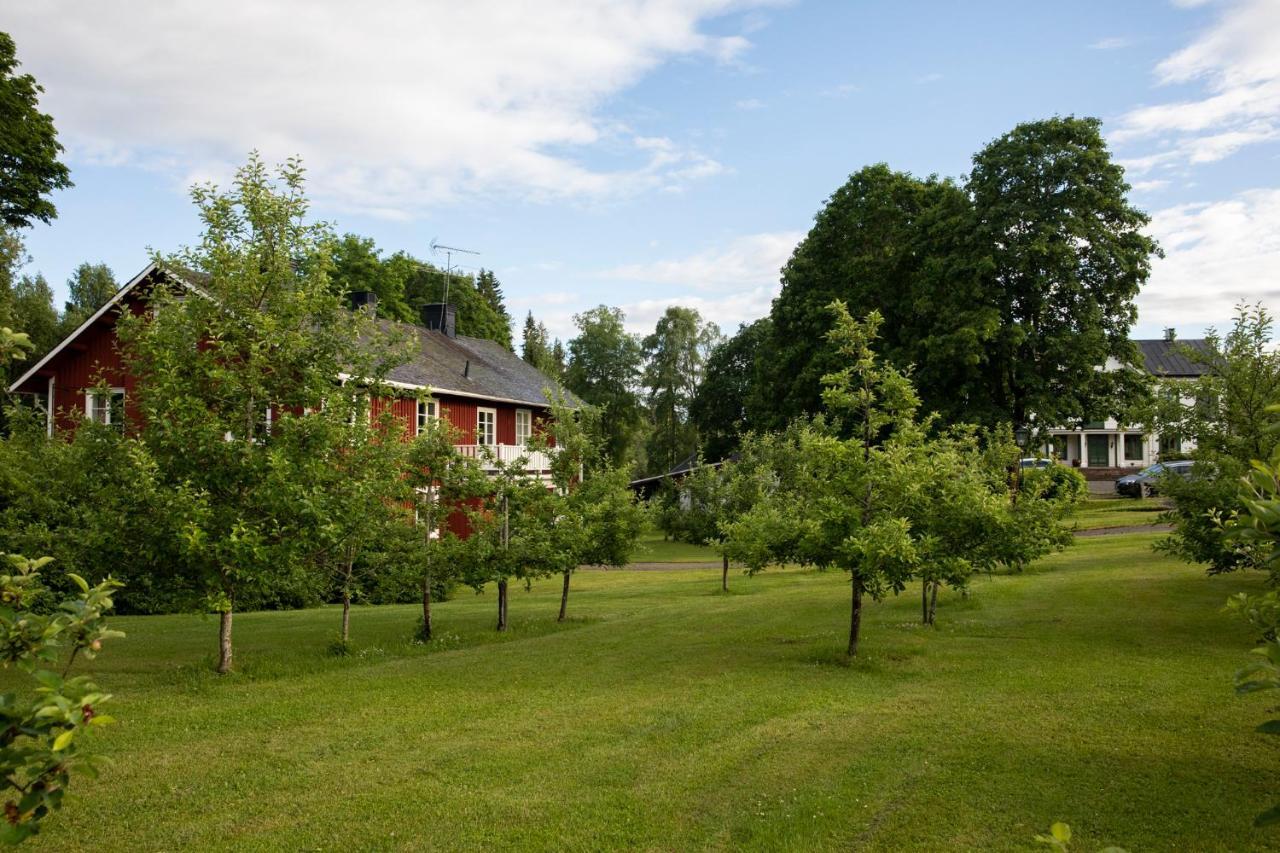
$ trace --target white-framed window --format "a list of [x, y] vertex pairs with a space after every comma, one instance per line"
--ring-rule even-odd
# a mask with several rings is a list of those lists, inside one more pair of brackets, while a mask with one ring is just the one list
[[429, 421], [437, 417], [437, 405], [435, 400], [420, 400], [417, 402], [416, 427], [416, 434], [421, 434], [425, 429]]
[[475, 443], [479, 445], [487, 445], [491, 446], [496, 444], [496, 409], [482, 407], [477, 409], [477, 419], [475, 437]]
[[94, 422], [109, 425], [122, 426], [124, 422], [125, 388], [112, 388], [105, 391], [86, 391], [85, 415]]
[[515, 444], [518, 446], [526, 446], [532, 435], [532, 414], [530, 410], [526, 409], [517, 409], [515, 412]]

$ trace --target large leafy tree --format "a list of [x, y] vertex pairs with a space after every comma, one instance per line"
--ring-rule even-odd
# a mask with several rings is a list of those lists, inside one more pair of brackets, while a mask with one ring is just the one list
[[1156, 244], [1143, 233], [1148, 218], [1128, 202], [1122, 168], [1111, 160], [1096, 119], [1067, 117], [1021, 124], [977, 153], [964, 184], [894, 172], [883, 164], [864, 168], [833, 194], [783, 271], [783, 288], [771, 311], [773, 329], [759, 362], [761, 375], [751, 398], [752, 413], [777, 425], [798, 414], [819, 411], [818, 379], [835, 366], [833, 349], [823, 336], [832, 323], [823, 306], [833, 298], [846, 302], [855, 315], [878, 310], [885, 318], [882, 354], [902, 370], [910, 367], [925, 410], [939, 412], [946, 421], [993, 425], [1006, 421], [1021, 429], [1122, 413], [1144, 390], [1139, 371], [1097, 371], [1110, 358], [1134, 364], [1137, 355], [1127, 336], [1135, 317], [1134, 299], [1148, 275]]
[[697, 309], [671, 305], [660, 317], [653, 332], [642, 341], [645, 364], [643, 375], [651, 424], [647, 445], [647, 465], [651, 474], [668, 471], [698, 449], [697, 430], [690, 417], [690, 409], [701, 381], [708, 356], [720, 337], [718, 328], [714, 323], [703, 321]]
[[1149, 275], [1151, 258], [1159, 249], [1144, 230], [1150, 218], [1129, 203], [1122, 167], [1112, 161], [1096, 118], [1058, 117], [1019, 125], [975, 154], [966, 186], [973, 200], [975, 246], [985, 257], [983, 277], [988, 304], [998, 312], [999, 324], [983, 343], [987, 353], [980, 377], [989, 395], [976, 398], [988, 406], [990, 415], [1023, 429], [1034, 420], [1042, 424], [1065, 423], [1114, 413], [1120, 406], [1127, 379], [1134, 379], [1125, 371], [1104, 372], [1096, 369], [1110, 359], [1136, 365], [1137, 353], [1127, 334], [1137, 315], [1134, 300]]
[[602, 429], [604, 436], [604, 455], [611, 465], [620, 466], [629, 462], [641, 420], [641, 405], [638, 390], [641, 375], [643, 352], [639, 341], [624, 328], [625, 316], [621, 310], [602, 305], [573, 316], [579, 332], [568, 344], [569, 358], [565, 373], [565, 385], [585, 402], [602, 409]]
[[739, 446], [742, 436], [757, 427], [750, 415], [748, 404], [756, 374], [757, 360], [762, 346], [769, 334], [769, 320], [765, 318], [741, 326], [734, 336], [717, 344], [707, 359], [702, 378], [689, 407], [689, 421], [700, 437], [702, 453], [708, 461], [720, 461], [732, 454]]
[[43, 90], [30, 74], [19, 74], [14, 41], [7, 33], [0, 32], [0, 223], [9, 228], [25, 227], [36, 221], [49, 222], [56, 216], [56, 208], [47, 196], [56, 190], [72, 186], [69, 169], [58, 159], [64, 149], [58, 140], [51, 116], [40, 111], [38, 100]]
[[[275, 429], [289, 429], [281, 422], [323, 409], [332, 416], [362, 417], [365, 389], [373, 391], [397, 354], [379, 338], [366, 314], [347, 310], [329, 279], [331, 234], [326, 227], [308, 222], [302, 166], [293, 160], [279, 168], [274, 179], [256, 154], [238, 172], [231, 190], [199, 185], [192, 193], [205, 228], [200, 244], [160, 261], [173, 277], [191, 286], [156, 287], [150, 312], [123, 315], [117, 327], [127, 367], [139, 380], [134, 409], [147, 426], [140, 434], [183, 521], [185, 560], [209, 607], [220, 614], [218, 672], [227, 672], [232, 665], [232, 613], [241, 597], [268, 592], [279, 596], [307, 581], [305, 568], [317, 545], [296, 503], [297, 484], [281, 477], [297, 444], [274, 440]], [[336, 385], [343, 373], [351, 377], [347, 390]]]
[[[778, 428], [797, 415], [818, 413], [822, 408], [822, 377], [840, 366], [833, 346], [826, 337], [833, 321], [828, 306], [834, 299], [846, 303], [853, 314], [861, 316], [875, 309], [886, 318], [881, 346], [884, 356], [900, 366], [919, 361], [913, 353], [902, 351], [901, 342], [914, 342], [919, 336], [906, 331], [899, 337], [900, 323], [917, 329], [918, 310], [934, 315], [933, 303], [919, 298], [916, 285], [923, 260], [931, 254], [920, 235], [920, 221], [947, 196], [964, 203], [962, 192], [951, 183], [918, 179], [879, 163], [854, 173], [828, 200], [811, 229], [782, 270], [782, 288], [771, 309], [771, 322], [758, 361], [761, 372], [751, 395], [749, 414], [757, 424]], [[934, 294], [950, 305], [948, 295]]]
[[119, 287], [111, 269], [104, 263], [92, 264], [85, 262], [78, 266], [67, 281], [69, 299], [65, 302], [62, 323], [64, 333], [68, 333], [76, 328], [110, 299]]

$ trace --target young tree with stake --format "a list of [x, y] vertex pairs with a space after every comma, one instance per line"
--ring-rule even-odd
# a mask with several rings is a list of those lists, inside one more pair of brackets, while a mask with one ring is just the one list
[[126, 369], [139, 380], [132, 408], [147, 426], [140, 434], [181, 517], [184, 556], [211, 609], [220, 614], [217, 672], [226, 674], [232, 667], [232, 617], [238, 597], [251, 594], [283, 594], [308, 583], [306, 564], [316, 549], [304, 512], [290, 499], [298, 483], [282, 489], [279, 470], [313, 471], [307, 465], [283, 466], [296, 445], [275, 441], [284, 421], [321, 410], [342, 393], [337, 383], [344, 374], [351, 386], [377, 394], [378, 382], [401, 356], [364, 313], [348, 311], [329, 280], [331, 233], [324, 225], [308, 223], [302, 166], [293, 160], [280, 167], [273, 178], [256, 154], [238, 172], [230, 191], [200, 185], [191, 191], [205, 228], [200, 244], [158, 261], [172, 284], [153, 288], [149, 312], [122, 314], [117, 327]]
[[418, 639], [430, 641], [433, 633], [432, 598], [433, 585], [443, 580], [453, 570], [447, 558], [455, 542], [448, 528], [449, 517], [464, 511], [466, 501], [482, 496], [486, 488], [486, 477], [475, 459], [458, 453], [455, 446], [456, 431], [446, 418], [428, 418], [408, 450], [406, 481], [411, 491], [415, 515], [415, 524], [421, 536], [423, 560], [421, 577], [422, 625]]

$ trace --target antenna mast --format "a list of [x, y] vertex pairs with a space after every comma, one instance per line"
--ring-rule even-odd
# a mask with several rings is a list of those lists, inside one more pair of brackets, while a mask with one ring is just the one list
[[434, 237], [430, 244], [430, 248], [436, 257], [442, 250], [446, 255], [446, 283], [443, 302], [447, 305], [449, 301], [449, 292], [451, 284], [452, 268], [452, 253], [456, 252], [459, 253], [473, 255], [480, 255], [479, 251], [472, 250], [440, 244]]

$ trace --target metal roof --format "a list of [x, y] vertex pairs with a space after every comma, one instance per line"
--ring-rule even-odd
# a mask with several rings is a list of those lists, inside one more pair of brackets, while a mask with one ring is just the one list
[[411, 354], [409, 361], [392, 369], [386, 378], [393, 382], [428, 388], [434, 393], [455, 394], [544, 407], [548, 405], [546, 391], [562, 390], [567, 404], [577, 407], [581, 405], [579, 398], [521, 358], [495, 341], [459, 335], [452, 338], [442, 332], [404, 323], [380, 320], [381, 325], [408, 338]]
[[1210, 370], [1206, 363], [1188, 357], [1188, 350], [1208, 356], [1211, 351], [1205, 339], [1148, 339], [1134, 341], [1139, 348], [1146, 368], [1152, 375], [1167, 377], [1197, 377], [1205, 374]]

